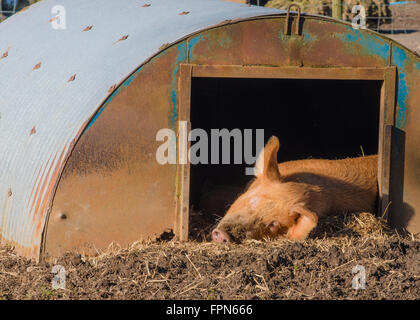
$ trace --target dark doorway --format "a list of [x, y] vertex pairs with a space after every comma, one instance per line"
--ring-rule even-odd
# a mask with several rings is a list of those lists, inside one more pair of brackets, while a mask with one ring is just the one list
[[[210, 129], [264, 129], [266, 142], [273, 134], [279, 138], [281, 145], [278, 156], [278, 162], [309, 158], [337, 159], [378, 153], [379, 112], [380, 104], [381, 81], [352, 80], [312, 80], [260, 79], [204, 78], [193, 78], [191, 94], [191, 129], [200, 128], [205, 130], [210, 138]], [[197, 238], [194, 232], [194, 218], [198, 215], [210, 224], [215, 223], [218, 218], [224, 215], [229, 205], [253, 177], [245, 175], [245, 168], [250, 166], [245, 164], [206, 164], [191, 165], [190, 196], [191, 220], [190, 237]], [[198, 229], [203, 230], [202, 222], [197, 220]], [[233, 139], [230, 146], [233, 152]], [[209, 160], [212, 153], [209, 149]]]

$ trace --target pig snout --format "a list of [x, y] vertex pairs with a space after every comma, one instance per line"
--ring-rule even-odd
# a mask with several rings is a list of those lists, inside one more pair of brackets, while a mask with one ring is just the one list
[[222, 230], [217, 228], [212, 231], [212, 240], [217, 243], [230, 242], [230, 238], [228, 234]]

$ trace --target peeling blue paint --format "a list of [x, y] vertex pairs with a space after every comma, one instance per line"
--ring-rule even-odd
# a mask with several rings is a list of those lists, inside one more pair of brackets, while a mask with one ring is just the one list
[[136, 73], [131, 76], [125, 81], [122, 83], [121, 87], [128, 87], [131, 83], [137, 76], [137, 70]]
[[193, 50], [196, 44], [197, 44], [205, 39], [203, 35], [199, 35], [192, 38], [188, 41], [188, 52], [190, 60], [192, 60], [194, 59], [193, 54]]
[[408, 58], [406, 54], [405, 50], [402, 49], [396, 46], [395, 45], [393, 52], [393, 63], [399, 68], [404, 69], [406, 65], [406, 62]]
[[120, 86], [109, 96], [101, 107], [87, 125], [85, 130], [87, 130], [91, 127], [108, 105], [115, 96], [118, 95], [121, 89], [121, 86]]
[[181, 42], [177, 47], [179, 53], [176, 59], [175, 64], [175, 66], [172, 75], [171, 89], [170, 96], [172, 104], [172, 114], [170, 118], [170, 124], [172, 129], [175, 130], [176, 126], [176, 122], [178, 118], [178, 113], [177, 106], [178, 98], [177, 93], [178, 95], [177, 84], [177, 75], [179, 71], [179, 69], [180, 63], [185, 62], [187, 58], [187, 47], [185, 42]]
[[420, 69], [420, 63], [419, 61], [416, 65], [416, 67], [419, 71]]
[[352, 28], [351, 26], [346, 26], [348, 32], [342, 33], [336, 33], [335, 35], [342, 40], [344, 44], [348, 44], [349, 46], [353, 47], [355, 43], [360, 45], [363, 54], [367, 54], [380, 56], [386, 62], [390, 53], [390, 46], [388, 42], [376, 36], [360, 30]]
[[98, 118], [104, 110], [106, 106], [104, 104], [100, 109], [94, 116], [90, 121], [87, 126], [85, 130], [88, 130]]
[[406, 118], [408, 109], [406, 104], [406, 100], [408, 96], [409, 89], [407, 85], [406, 77], [405, 73], [401, 72], [398, 76], [398, 100], [397, 98], [398, 106], [398, 111], [396, 121], [396, 125], [398, 128], [402, 128], [405, 126], [406, 122]]
[[399, 47], [395, 46], [393, 52], [393, 61], [394, 65], [398, 67], [398, 93], [397, 97], [398, 109], [396, 120], [396, 125], [398, 128], [402, 128], [405, 126], [408, 109], [406, 103], [407, 98], [409, 94], [409, 89], [407, 83], [405, 69], [408, 58], [405, 51]]
[[285, 35], [283, 30], [280, 30], [279, 35], [279, 39], [283, 42], [292, 42], [296, 43], [297, 42], [303, 45], [308, 46], [312, 45], [313, 44], [317, 41], [318, 41], [318, 37], [316, 35], [308, 33], [307, 31], [303, 31], [303, 37], [296, 37]]
[[312, 35], [306, 31], [303, 32], [304, 39], [305, 41], [312, 42], [314, 40]]
[[231, 44], [232, 40], [229, 36], [225, 35], [224, 35], [218, 40], [218, 44], [222, 47], [224, 47], [230, 44]]

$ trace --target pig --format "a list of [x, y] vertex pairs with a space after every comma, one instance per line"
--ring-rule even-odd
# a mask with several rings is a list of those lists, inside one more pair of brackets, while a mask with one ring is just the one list
[[307, 238], [309, 234], [317, 225], [319, 217], [347, 212], [374, 212], [376, 204], [378, 190], [377, 183], [377, 167], [378, 159], [377, 155], [336, 160], [316, 159], [297, 160], [277, 164], [277, 155], [280, 145], [278, 138], [273, 135], [257, 158], [254, 169], [255, 178], [250, 184], [246, 191], [237, 198], [212, 232], [212, 240], [219, 243], [224, 242], [239, 242], [245, 239], [273, 239], [279, 237], [285, 237], [291, 240], [301, 241]]

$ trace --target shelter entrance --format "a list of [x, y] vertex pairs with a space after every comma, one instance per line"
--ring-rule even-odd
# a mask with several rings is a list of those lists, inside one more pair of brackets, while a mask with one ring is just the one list
[[[185, 240], [189, 232], [191, 238], [204, 239], [218, 219], [224, 215], [229, 206], [239, 194], [243, 192], [254, 176], [246, 175], [246, 168], [252, 167], [243, 154], [241, 163], [236, 163], [234, 155], [235, 144], [242, 144], [242, 154], [245, 149], [245, 129], [252, 133], [252, 156], [257, 156], [256, 143], [258, 129], [264, 129], [264, 143], [273, 135], [278, 137], [281, 145], [278, 155], [278, 162], [311, 158], [338, 159], [366, 155], [379, 154], [379, 183], [381, 191], [389, 195], [387, 182], [382, 177], [387, 174], [386, 169], [388, 155], [384, 151], [384, 128], [391, 120], [388, 113], [383, 111], [392, 108], [391, 99], [387, 105], [386, 84], [386, 69], [375, 69], [374, 75], [364, 68], [321, 69], [311, 68], [229, 67], [194, 66], [185, 65], [181, 74], [181, 119], [190, 122], [190, 129], [202, 129], [208, 134], [208, 163], [181, 165], [180, 173], [183, 178], [181, 197], [183, 206], [179, 208], [179, 231]], [[225, 129], [232, 133], [230, 140], [230, 164], [224, 164], [222, 157], [222, 138], [215, 142], [212, 133], [214, 129], [218, 130]], [[218, 156], [214, 158], [214, 146], [219, 143]]]

